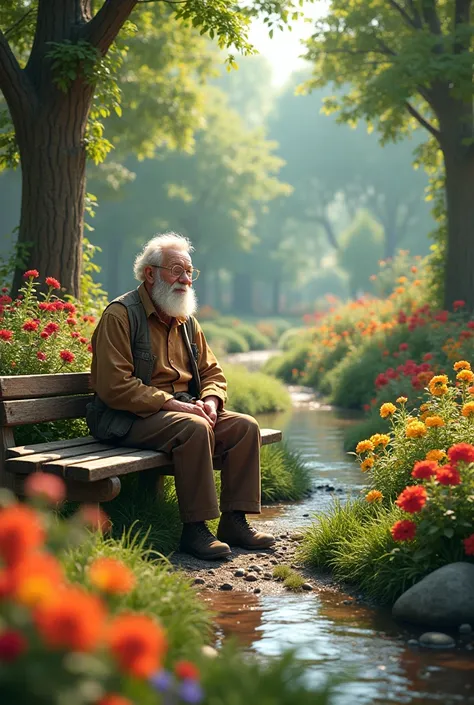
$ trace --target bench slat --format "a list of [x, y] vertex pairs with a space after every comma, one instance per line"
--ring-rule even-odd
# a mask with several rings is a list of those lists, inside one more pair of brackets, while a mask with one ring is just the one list
[[[172, 474], [172, 468], [169, 457], [165, 454], [151, 450], [142, 450], [136, 451], [126, 454], [127, 449], [120, 449], [121, 454], [117, 453], [115, 456], [103, 458], [69, 466], [65, 468], [65, 475], [66, 479], [72, 479], [87, 482], [93, 482], [102, 479], [111, 475], [118, 476], [148, 469], [168, 466], [170, 470], [168, 474]], [[52, 463], [48, 465], [51, 467]]]
[[84, 453], [86, 449], [83, 447], [97, 442], [95, 438], [91, 436], [85, 436], [85, 437], [53, 441], [35, 444], [12, 447], [6, 450], [6, 458], [21, 457], [34, 454], [53, 452], [62, 449], [71, 448], [82, 445]]
[[93, 395], [86, 396], [54, 397], [39, 399], [26, 399], [0, 402], [0, 425], [8, 427], [52, 421], [64, 419], [85, 417], [87, 403], [92, 400]]
[[48, 453], [39, 453], [7, 459], [5, 464], [7, 471], [22, 474], [27, 474], [40, 471], [43, 466], [53, 461], [59, 461], [57, 467], [62, 463], [67, 464], [71, 464], [78, 460], [95, 457], [105, 457], [108, 455], [113, 455], [117, 453], [117, 448], [107, 444], [96, 442], [85, 445], [83, 444], [75, 447], [55, 450]]
[[261, 429], [262, 446], [278, 442], [282, 440], [282, 431], [275, 429]]
[[15, 399], [19, 400], [40, 397], [64, 396], [74, 394], [86, 394], [91, 391], [90, 382], [90, 372], [81, 372], [79, 373], [66, 373], [54, 374], [34, 375], [0, 376], [0, 399], [3, 400]]
[[[66, 469], [71, 466], [78, 466], [82, 467], [86, 464], [95, 461], [105, 459], [111, 459], [110, 462], [113, 462], [115, 457], [122, 457], [128, 455], [134, 455], [142, 452], [142, 449], [125, 447], [121, 448], [108, 446], [103, 451], [86, 453], [79, 456], [65, 458], [47, 461], [43, 466], [46, 471], [52, 471], [65, 473]], [[156, 451], [152, 451], [159, 455]]]

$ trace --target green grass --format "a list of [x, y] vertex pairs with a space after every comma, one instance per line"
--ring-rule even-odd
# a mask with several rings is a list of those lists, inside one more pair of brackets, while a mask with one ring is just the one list
[[281, 565], [275, 567], [273, 571], [273, 577], [278, 580], [283, 581], [283, 586], [290, 590], [297, 592], [301, 590], [305, 581], [303, 577], [293, 570], [287, 565]]
[[298, 338], [293, 347], [280, 354], [270, 358], [262, 368], [263, 372], [276, 377], [288, 383], [295, 383], [295, 376], [293, 371], [296, 370], [301, 373], [305, 369], [307, 361], [313, 346], [309, 340], [302, 340]]
[[90, 534], [89, 539], [68, 551], [63, 560], [67, 576], [70, 580], [87, 585], [87, 567], [95, 558], [104, 556], [117, 558], [133, 570], [136, 577], [136, 585], [133, 591], [127, 595], [115, 597], [111, 608], [115, 611], [131, 610], [143, 612], [157, 617], [167, 630], [170, 647], [168, 657], [170, 662], [176, 658], [193, 657], [204, 644], [211, 640], [211, 625], [210, 616], [184, 576], [173, 570], [165, 559], [145, 549], [145, 539], [138, 541], [132, 530], [119, 539], [107, 538], [98, 533]]
[[264, 446], [261, 452], [261, 468], [262, 500], [267, 503], [279, 501], [296, 501], [303, 498], [310, 488], [310, 477], [308, 468], [303, 462], [299, 453], [289, 448], [286, 443]]
[[291, 405], [289, 394], [284, 385], [274, 378], [261, 372], [249, 372], [245, 367], [236, 365], [226, 365], [224, 370], [228, 383], [228, 408], [243, 413], [254, 415], [284, 410]]
[[279, 565], [274, 568], [273, 573], [273, 577], [276, 579], [280, 580], [284, 580], [290, 576], [292, 572], [291, 568], [287, 565]]

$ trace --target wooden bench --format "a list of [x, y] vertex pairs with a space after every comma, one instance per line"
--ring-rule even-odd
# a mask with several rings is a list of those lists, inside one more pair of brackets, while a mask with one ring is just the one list
[[[121, 487], [119, 476], [136, 472], [143, 472], [143, 477], [173, 475], [171, 458], [163, 452], [116, 446], [98, 441], [91, 436], [20, 446], [15, 445], [14, 428], [23, 425], [85, 417], [87, 403], [92, 399], [89, 373], [60, 373], [40, 375], [0, 376], [0, 485], [11, 489], [22, 496], [24, 481], [30, 473], [44, 471], [60, 475], [66, 482], [68, 499], [72, 501], [89, 502], [102, 502], [111, 500], [119, 494]], [[262, 429], [262, 444], [267, 445], [281, 440], [282, 434], [280, 430]]]

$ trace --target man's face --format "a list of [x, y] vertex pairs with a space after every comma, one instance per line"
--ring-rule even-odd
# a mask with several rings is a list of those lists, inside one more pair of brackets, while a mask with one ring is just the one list
[[[170, 249], [163, 252], [162, 265], [165, 269], [158, 269], [161, 279], [172, 287], [174, 291], [183, 293], [187, 291], [187, 288], [192, 286], [192, 280], [188, 272], [192, 267], [192, 260], [188, 253]], [[181, 266], [184, 270], [180, 276], [176, 276], [171, 270], [174, 266]]]
[[[170, 249], [163, 252], [161, 267], [152, 267], [154, 281], [152, 287], [151, 297], [156, 306], [170, 317], [187, 317], [194, 314], [197, 306], [195, 293], [192, 287], [192, 278], [189, 271], [192, 267], [192, 262], [189, 254], [179, 251]], [[181, 267], [184, 271], [177, 273], [171, 271], [175, 267]]]

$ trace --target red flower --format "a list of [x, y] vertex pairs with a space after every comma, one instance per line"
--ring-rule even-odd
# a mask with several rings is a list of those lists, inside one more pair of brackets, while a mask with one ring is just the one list
[[424, 460], [415, 463], [411, 474], [413, 478], [420, 479], [428, 479], [436, 475], [436, 471], [438, 466], [436, 461]]
[[453, 307], [454, 311], [456, 311], [461, 308], [465, 306], [466, 304], [464, 300], [457, 300], [453, 302]]
[[448, 320], [449, 316], [449, 312], [445, 310], [441, 311], [441, 312], [434, 316], [434, 319], [441, 322], [445, 322]]
[[460, 443], [454, 445], [449, 449], [447, 454], [449, 459], [452, 464], [457, 464], [458, 462], [462, 462], [469, 463], [474, 462], [474, 446], [470, 444], [466, 443]]
[[88, 344], [88, 339], [84, 337], [80, 337], [79, 340], [80, 343], [86, 345], [84, 344]]
[[0, 329], [0, 340], [7, 342], [11, 341], [13, 337], [13, 331], [6, 329]]
[[23, 278], [26, 279], [34, 279], [39, 277], [39, 272], [35, 269], [31, 269], [33, 270], [28, 270], [23, 274]]
[[408, 348], [409, 347], [407, 343], [401, 343], [399, 346], [400, 351], [406, 351]]
[[66, 323], [71, 326], [73, 326], [77, 325], [77, 319], [73, 317], [69, 317], [66, 319]]
[[47, 357], [46, 354], [40, 351], [38, 351], [36, 355], [38, 360], [43, 361], [45, 361]]
[[12, 299], [10, 296], [4, 295], [0, 297], [0, 303], [6, 305], [4, 304], [8, 304], [12, 303]]
[[189, 661], [183, 661], [185, 660], [176, 662], [174, 669], [177, 677], [181, 679], [185, 679], [198, 680], [200, 676], [200, 672], [195, 664]]
[[433, 359], [433, 355], [431, 353], [427, 353], [423, 356], [423, 360], [425, 361], [429, 361]]
[[61, 285], [59, 281], [53, 277], [46, 277], [45, 281], [47, 285], [53, 289], [60, 289]]
[[24, 489], [26, 497], [35, 498], [41, 498], [46, 500], [52, 504], [62, 502], [65, 498], [66, 493], [64, 481], [59, 477], [55, 475], [43, 472], [38, 472], [30, 474], [25, 483]]
[[135, 705], [129, 699], [119, 694], [114, 693], [110, 693], [103, 696], [95, 705]]
[[402, 510], [408, 513], [415, 513], [421, 510], [426, 503], [427, 499], [427, 492], [425, 488], [419, 485], [417, 486], [409, 486], [404, 489], [395, 502]]
[[29, 553], [38, 549], [44, 543], [45, 533], [40, 516], [32, 509], [26, 505], [14, 504], [4, 509], [0, 512], [0, 556], [7, 565], [13, 565], [22, 559]]
[[398, 315], [398, 323], [402, 324], [406, 323], [407, 319], [407, 318], [406, 314], [402, 311], [400, 311]]
[[58, 324], [54, 322], [50, 322], [44, 327], [44, 332], [50, 335], [54, 333], [58, 332], [59, 328], [60, 328], [59, 324]]
[[71, 351], [67, 350], [61, 350], [59, 354], [62, 360], [66, 363], [71, 363], [75, 360], [75, 356]]
[[468, 322], [467, 325], [468, 328], [473, 329], [474, 327], [474, 321], [472, 320]]
[[23, 324], [22, 329], [28, 332], [32, 332], [37, 330], [38, 326], [37, 322], [33, 320], [28, 320]]
[[6, 629], [2, 632], [0, 632], [0, 662], [13, 662], [27, 650], [28, 645], [24, 636], [19, 632], [12, 629]]
[[68, 313], [72, 315], [72, 314], [76, 313], [76, 309], [75, 305], [69, 302], [65, 302], [64, 304], [63, 302], [63, 310], [67, 311]]
[[[88, 352], [90, 353], [94, 352], [93, 351], [92, 345], [89, 344], [87, 348]], [[367, 406], [366, 404], [365, 406]]]
[[474, 534], [471, 535], [463, 540], [464, 547], [466, 555], [474, 555]]
[[149, 616], [144, 614], [119, 614], [113, 620], [109, 628], [107, 641], [111, 651], [121, 669], [127, 673], [140, 678], [147, 678], [161, 667], [164, 656], [167, 650], [167, 641], [164, 629]]
[[53, 304], [49, 302], [41, 302], [38, 305], [39, 310], [50, 311], [54, 310], [54, 304]]
[[111, 521], [107, 514], [98, 506], [85, 504], [81, 506], [78, 514], [84, 523], [94, 530], [99, 530], [104, 533], [110, 532], [111, 526]]
[[3, 292], [1, 293], [7, 293], [8, 291], [8, 287], [2, 287], [1, 291]]
[[55, 301], [52, 305], [55, 311], [60, 311], [64, 310], [64, 303], [60, 301]]
[[398, 520], [391, 528], [391, 534], [394, 540], [399, 542], [404, 541], [411, 540], [415, 537], [416, 533], [416, 525], [413, 521], [409, 520]]
[[76, 331], [72, 331], [71, 333], [71, 337], [74, 338], [78, 338], [80, 337], [80, 333]]
[[40, 333], [40, 337], [43, 339], [46, 339], [50, 337], [50, 333], [46, 332], [47, 331], [43, 331]]
[[436, 470], [436, 478], [439, 483], [443, 485], [457, 485], [461, 484], [461, 479], [460, 474], [456, 467], [448, 464], [447, 465], [441, 466]]

